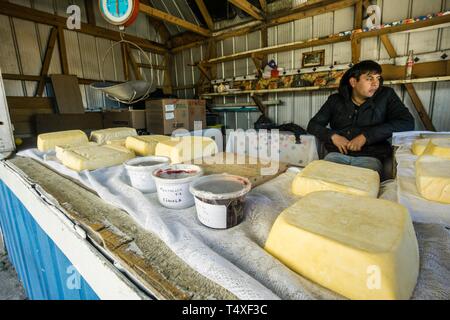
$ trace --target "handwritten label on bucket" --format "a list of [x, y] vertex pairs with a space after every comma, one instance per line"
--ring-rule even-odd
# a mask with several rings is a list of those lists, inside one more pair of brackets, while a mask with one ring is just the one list
[[198, 218], [200, 222], [209, 227], [217, 229], [223, 229], [227, 228], [227, 207], [223, 205], [214, 205], [206, 203], [196, 198], [195, 197], [195, 201]]

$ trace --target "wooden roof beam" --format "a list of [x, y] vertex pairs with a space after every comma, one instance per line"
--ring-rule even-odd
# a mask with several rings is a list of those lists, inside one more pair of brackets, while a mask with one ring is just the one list
[[208, 38], [211, 34], [210, 31], [180, 18], [176, 17], [164, 12], [149, 6], [141, 3], [139, 6], [139, 10], [144, 13], [150, 16], [159, 20], [162, 20], [169, 23], [174, 24], [186, 29], [202, 35]]
[[[0, 10], [1, 14], [38, 23], [63, 28], [67, 28], [66, 21], [67, 23], [67, 18], [19, 5], [0, 0]], [[75, 29], [72, 31], [90, 35], [96, 37], [117, 41], [121, 40], [120, 33], [109, 29], [98, 27], [85, 23], [81, 23], [81, 29]], [[124, 37], [125, 39], [135, 43], [144, 49], [157, 54], [164, 54], [168, 51], [163, 45], [156, 42], [126, 34]]]
[[196, 3], [209, 29], [212, 30], [214, 29], [214, 24], [212, 19], [205, 5], [203, 0], [195, 0]]
[[256, 7], [251, 4], [248, 1], [244, 0], [227, 0], [235, 6], [247, 13], [254, 18], [258, 20], [264, 20], [263, 13]]
[[260, 5], [262, 9], [265, 14], [267, 13], [267, 4], [266, 0], [259, 0]]
[[292, 10], [292, 14], [287, 14], [283, 13], [279, 15], [271, 17], [268, 22], [268, 26], [272, 26], [285, 23], [296, 20], [314, 16], [337, 10], [355, 5], [359, 0], [342, 0], [340, 1], [327, 1], [315, 2], [310, 5], [307, 1], [304, 6], [300, 6], [296, 9]]

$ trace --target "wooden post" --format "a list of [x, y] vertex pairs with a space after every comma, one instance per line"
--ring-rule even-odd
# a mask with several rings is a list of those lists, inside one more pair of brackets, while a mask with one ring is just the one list
[[126, 81], [130, 80], [129, 69], [127, 56], [127, 52], [125, 43], [121, 43], [122, 59], [124, 73], [124, 77]]
[[64, 31], [63, 27], [59, 26], [57, 27], [58, 33], [58, 37], [59, 51], [61, 63], [62, 70], [63, 74], [69, 75], [70, 74], [69, 69], [67, 56], [67, 52], [65, 40]]
[[432, 131], [436, 131], [436, 130], [422, 103], [416, 92], [415, 88], [414, 88], [413, 84], [404, 84], [404, 86], [409, 94], [417, 112], [423, 123], [426, 129]]
[[42, 96], [45, 88], [46, 79], [51, 61], [52, 56], [58, 35], [58, 31], [56, 28], [52, 28], [51, 31], [48, 42], [46, 50], [44, 57], [43, 63], [40, 74], [41, 78], [38, 85], [35, 96]]
[[[407, 91], [420, 118], [426, 129], [432, 131], [436, 131], [432, 121], [426, 111], [412, 83], [408, 84], [403, 84]], [[386, 33], [380, 36], [381, 40], [387, 51], [390, 57], [393, 58], [397, 57], [397, 53]]]
[[164, 75], [163, 90], [164, 94], [172, 94], [173, 92], [173, 85], [170, 72], [170, 67], [172, 64], [172, 55], [171, 55], [167, 53], [164, 57], [164, 64], [166, 67], [165, 72], [164, 70]]
[[354, 17], [354, 29], [361, 29], [362, 27], [363, 6], [363, 4], [362, 0], [360, 0], [355, 4]]
[[126, 51], [129, 62], [130, 61], [135, 77], [136, 80], [142, 80], [142, 77], [138, 66], [133, 56], [130, 48], [128, 44], [125, 44]]

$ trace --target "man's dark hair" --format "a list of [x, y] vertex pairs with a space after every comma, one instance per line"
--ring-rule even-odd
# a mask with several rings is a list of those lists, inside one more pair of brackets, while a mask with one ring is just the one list
[[353, 77], [357, 79], [359, 81], [361, 75], [366, 74], [377, 74], [381, 75], [382, 71], [382, 69], [380, 65], [376, 62], [371, 60], [365, 60], [356, 64], [348, 70], [347, 71], [347, 79], [349, 79]]
[[[382, 70], [381, 66], [376, 62], [371, 60], [366, 60], [358, 63], [353, 66], [345, 72], [340, 82], [339, 92], [343, 94], [347, 93], [351, 94], [351, 87], [349, 83], [350, 78], [354, 77], [358, 82], [361, 75], [366, 74], [381, 74]], [[383, 84], [383, 79], [380, 75], [380, 88]]]

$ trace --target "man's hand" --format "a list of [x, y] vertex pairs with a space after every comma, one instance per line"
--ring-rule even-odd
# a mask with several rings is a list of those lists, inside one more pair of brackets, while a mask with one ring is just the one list
[[348, 141], [347, 148], [348, 150], [353, 151], [361, 151], [362, 147], [366, 144], [366, 137], [362, 134], [360, 134], [349, 142]]
[[337, 134], [333, 134], [331, 138], [332, 141], [335, 146], [339, 149], [340, 153], [346, 154], [348, 153], [347, 148], [348, 143], [349, 145], [349, 140], [346, 138], [342, 136]]

